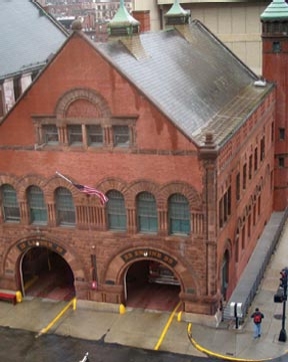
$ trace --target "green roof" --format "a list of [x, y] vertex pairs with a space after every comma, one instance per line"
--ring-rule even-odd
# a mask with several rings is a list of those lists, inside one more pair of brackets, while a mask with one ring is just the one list
[[118, 10], [112, 20], [109, 22], [108, 27], [118, 27], [135, 26], [140, 25], [140, 22], [136, 20], [133, 16], [130, 15], [125, 6], [123, 0], [120, 0], [120, 5]]
[[175, 0], [173, 5], [165, 15], [166, 16], [185, 15], [189, 15], [189, 13], [181, 7], [178, 0]]
[[284, 1], [286, 0], [273, 0], [271, 4], [267, 7], [261, 15], [260, 18], [261, 20], [268, 21], [288, 20], [288, 4]]

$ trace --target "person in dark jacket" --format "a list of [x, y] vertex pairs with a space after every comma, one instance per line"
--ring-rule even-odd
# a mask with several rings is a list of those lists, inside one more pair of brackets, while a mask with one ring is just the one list
[[259, 308], [256, 308], [254, 312], [252, 313], [251, 318], [253, 318], [254, 328], [254, 338], [260, 338], [261, 336], [261, 324], [264, 317], [264, 314], [261, 312], [260, 312]]

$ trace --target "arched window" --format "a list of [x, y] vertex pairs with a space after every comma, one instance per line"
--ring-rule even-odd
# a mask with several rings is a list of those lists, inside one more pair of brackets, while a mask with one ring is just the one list
[[19, 222], [20, 220], [20, 212], [16, 191], [11, 185], [5, 184], [1, 187], [2, 195], [2, 205], [4, 218], [5, 222]]
[[168, 203], [168, 207], [169, 229], [169, 234], [190, 234], [191, 229], [190, 226], [190, 217], [189, 204], [187, 198], [180, 194], [174, 194], [169, 198]]
[[59, 187], [56, 191], [56, 206], [57, 224], [65, 226], [66, 225], [75, 225], [75, 209], [73, 200], [71, 192], [65, 188], [61, 187]]
[[31, 223], [40, 224], [47, 224], [47, 208], [44, 199], [43, 193], [41, 189], [39, 187], [35, 186], [30, 186], [27, 191], [28, 200], [30, 215], [30, 221]]
[[229, 280], [229, 254], [228, 250], [226, 250], [223, 257], [221, 269], [221, 290], [223, 297], [224, 300], [226, 300], [227, 296], [227, 292]]
[[107, 193], [108, 200], [107, 204], [107, 208], [108, 228], [111, 230], [126, 230], [126, 212], [124, 198], [122, 194], [118, 191], [116, 190], [112, 190]]
[[156, 201], [154, 197], [151, 193], [147, 192], [143, 192], [138, 195], [137, 200], [137, 207], [138, 229], [139, 232], [148, 233], [156, 233], [158, 230], [158, 225], [157, 210]]

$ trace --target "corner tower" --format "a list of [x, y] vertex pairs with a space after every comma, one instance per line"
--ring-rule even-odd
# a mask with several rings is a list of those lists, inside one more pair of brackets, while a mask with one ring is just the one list
[[274, 136], [275, 149], [274, 176], [274, 210], [279, 211], [283, 210], [287, 207], [288, 193], [288, 6], [285, 0], [273, 0], [261, 15], [262, 29], [263, 62], [262, 69], [264, 78], [275, 83], [276, 87], [276, 102], [275, 113]]

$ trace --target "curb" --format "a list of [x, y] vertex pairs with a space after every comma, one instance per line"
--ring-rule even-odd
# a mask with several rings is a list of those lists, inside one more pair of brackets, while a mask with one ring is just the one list
[[219, 359], [229, 361], [249, 362], [262, 362], [272, 360], [276, 358], [256, 359], [246, 359], [234, 357], [231, 357], [224, 355], [216, 353], [203, 347], [198, 343], [196, 342], [192, 336], [192, 323], [188, 323], [187, 331], [188, 337], [194, 348], [210, 357], [218, 358]]

